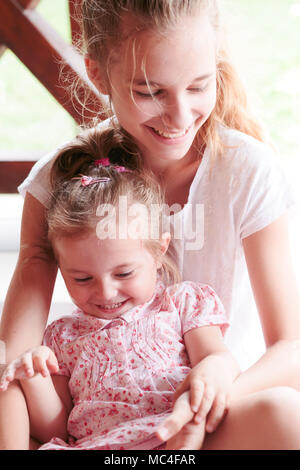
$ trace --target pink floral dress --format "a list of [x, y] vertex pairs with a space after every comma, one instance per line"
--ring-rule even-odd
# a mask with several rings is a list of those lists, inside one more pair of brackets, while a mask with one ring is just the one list
[[140, 449], [147, 450], [159, 447], [162, 443], [155, 437], [155, 430], [171, 411], [172, 397], [176, 386], [183, 380], [190, 370], [190, 364], [182, 335], [191, 329], [209, 325], [219, 325], [224, 333], [228, 323], [222, 304], [212, 289], [205, 285], [187, 281], [167, 288], [159, 281], [154, 295], [147, 303], [131, 309], [119, 318], [111, 320], [103, 320], [76, 310], [72, 316], [64, 317], [52, 323], [45, 332], [44, 344], [48, 345], [56, 354], [59, 365], [59, 374], [70, 377], [69, 386], [74, 405], [68, 419], [68, 430], [70, 437], [68, 444], [58, 438], [54, 438], [39, 449], [45, 450], [66, 449], [105, 450]]

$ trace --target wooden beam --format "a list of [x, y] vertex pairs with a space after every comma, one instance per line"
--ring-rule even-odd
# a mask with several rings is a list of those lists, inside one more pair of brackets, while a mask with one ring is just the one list
[[36, 8], [36, 7], [40, 1], [41, 0], [16, 0], [18, 4], [19, 4], [21, 8], [26, 9], [32, 9]]
[[16, 162], [6, 161], [0, 161], [0, 193], [17, 193], [17, 188], [24, 180], [35, 163], [35, 161], [20, 161]]
[[[0, 1], [0, 18], [6, 20], [0, 22], [0, 38], [19, 58], [67, 111], [74, 118], [77, 123], [81, 124], [88, 121], [94, 117], [95, 111], [100, 112], [103, 106], [100, 95], [87, 78], [82, 57], [77, 53], [71, 45], [67, 44], [51, 26], [33, 9], [23, 9], [12, 0]], [[65, 86], [61, 84], [61, 63], [65, 64], [64, 69], [65, 74], [71, 76], [69, 85], [78, 77], [82, 85], [80, 93], [83, 95], [83, 88], [87, 87], [91, 89], [92, 102], [92, 108], [91, 112], [86, 111], [83, 115], [81, 106], [74, 107]]]
[[[17, 2], [20, 6], [21, 8], [26, 9], [26, 8], [31, 9], [36, 8], [36, 7], [40, 1], [41, 0], [17, 0]], [[7, 48], [5, 44], [0, 44], [0, 57], [2, 56]]]

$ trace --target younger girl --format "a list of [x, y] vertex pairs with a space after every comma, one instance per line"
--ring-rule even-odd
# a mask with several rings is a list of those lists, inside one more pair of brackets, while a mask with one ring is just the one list
[[[19, 378], [25, 395], [34, 437], [43, 442], [56, 435], [43, 449], [75, 448], [82, 449], [154, 449], [162, 444], [155, 434], [159, 426], [170, 413], [174, 390], [194, 365], [198, 364], [197, 371], [198, 379], [202, 376], [206, 387], [201, 393], [194, 387], [191, 391], [191, 405], [202, 422], [195, 426], [195, 449], [201, 446], [206, 415], [211, 411], [207, 426], [216, 427], [225, 412], [227, 394], [240, 369], [223, 343], [221, 331], [225, 332], [227, 321], [222, 305], [213, 290], [206, 285], [190, 282], [174, 284], [178, 275], [168, 249], [170, 234], [162, 231], [163, 201], [157, 183], [135, 171], [111, 164], [107, 157], [93, 162], [92, 152], [98, 140], [100, 150], [115, 132], [107, 131], [102, 134], [96, 133], [79, 145], [62, 152], [55, 165], [60, 169], [73, 158], [73, 176], [69, 171], [67, 181], [58, 175], [48, 216], [49, 236], [62, 274], [71, 297], [78, 308], [73, 315], [59, 319], [47, 328], [43, 345], [28, 351], [9, 365], [6, 374], [7, 382]], [[68, 434], [72, 436], [69, 445], [62, 441]], [[74, 405], [67, 421], [72, 401]], [[147, 232], [155, 236], [147, 238]]]

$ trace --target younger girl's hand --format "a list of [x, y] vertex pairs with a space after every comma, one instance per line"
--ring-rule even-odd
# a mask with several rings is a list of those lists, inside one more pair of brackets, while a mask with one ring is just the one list
[[39, 346], [29, 350], [8, 364], [2, 374], [0, 381], [0, 391], [5, 391], [9, 385], [9, 383], [16, 379], [29, 379], [40, 373], [44, 377], [45, 377], [52, 373], [56, 373], [59, 369], [56, 357], [50, 348], [46, 346]]
[[177, 403], [178, 399], [184, 392], [189, 391], [191, 412], [194, 412], [194, 421], [196, 425], [206, 421], [206, 432], [214, 432], [222, 420], [228, 408], [228, 398], [233, 382], [239, 373], [239, 369], [232, 357], [226, 353], [209, 355], [196, 365], [192, 369], [183, 382], [177, 388], [174, 395], [174, 402]]
[[213, 432], [222, 420], [227, 410], [228, 404], [228, 393], [231, 386], [232, 382], [224, 370], [214, 371], [213, 368], [209, 370], [205, 367], [201, 367], [205, 364], [200, 364], [194, 367], [186, 378], [178, 387], [174, 395], [174, 401], [178, 400], [182, 393], [189, 389], [190, 393], [190, 404], [191, 410], [194, 414], [194, 421], [197, 425], [206, 420], [206, 432]]

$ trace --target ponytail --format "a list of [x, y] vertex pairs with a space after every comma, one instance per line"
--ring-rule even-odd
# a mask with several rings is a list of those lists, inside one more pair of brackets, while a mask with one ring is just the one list
[[94, 166], [95, 161], [107, 157], [112, 165], [120, 165], [132, 170], [137, 170], [141, 169], [141, 156], [138, 148], [127, 133], [122, 129], [110, 128], [103, 130], [95, 128], [77, 136], [76, 139], [62, 149], [58, 154], [51, 169], [50, 180], [53, 188], [57, 184], [70, 179], [80, 174], [90, 173], [90, 169]]

